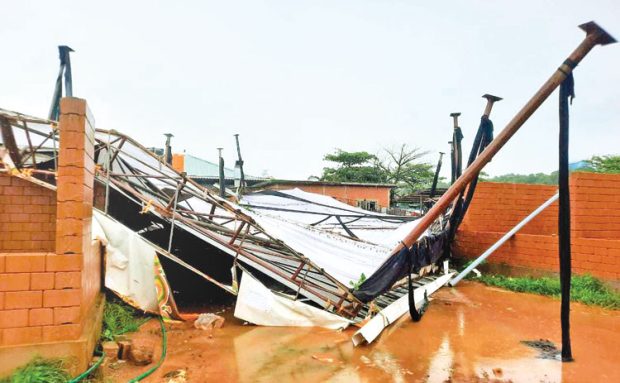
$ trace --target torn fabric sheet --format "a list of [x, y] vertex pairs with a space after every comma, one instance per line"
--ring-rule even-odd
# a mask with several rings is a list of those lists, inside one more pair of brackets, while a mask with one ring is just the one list
[[170, 290], [158, 260], [156, 250], [137, 234], [121, 224], [94, 210], [93, 219], [93, 238], [98, 239], [106, 245], [105, 258], [105, 286], [116, 293], [133, 306], [147, 312], [161, 315], [166, 318], [178, 318], [174, 304], [171, 300]]
[[292, 300], [275, 294], [247, 272], [243, 272], [241, 279], [240, 287], [235, 307], [234, 316], [241, 319], [257, 325], [274, 326], [319, 327], [335, 330], [346, 328], [352, 322], [341, 317], [297, 300]]

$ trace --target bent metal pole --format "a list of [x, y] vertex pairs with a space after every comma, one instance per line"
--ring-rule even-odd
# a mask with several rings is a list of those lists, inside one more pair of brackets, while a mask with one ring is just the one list
[[578, 26], [586, 32], [586, 37], [527, 103], [476, 159], [463, 173], [429, 211], [421, 218], [420, 222], [391, 253], [394, 254], [400, 251], [404, 245], [408, 247], [414, 244], [433, 222], [447, 209], [449, 205], [468, 184], [472, 181], [475, 176], [493, 157], [561, 83], [573, 69], [589, 52], [596, 45], [605, 45], [616, 42], [614, 38], [593, 21]]

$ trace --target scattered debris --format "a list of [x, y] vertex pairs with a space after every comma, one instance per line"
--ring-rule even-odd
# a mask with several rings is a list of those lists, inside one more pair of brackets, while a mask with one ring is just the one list
[[495, 376], [499, 378], [501, 378], [503, 374], [503, 370], [500, 368], [493, 368], [492, 371]]
[[537, 349], [540, 353], [538, 357], [542, 359], [555, 359], [559, 360], [560, 356], [560, 350], [556, 347], [554, 343], [546, 339], [538, 339], [540, 340], [530, 341], [526, 340], [520, 342], [532, 348]]
[[200, 314], [194, 322], [194, 327], [197, 329], [209, 331], [213, 331], [214, 329], [218, 329], [222, 327], [224, 323], [225, 319], [218, 315], [210, 313], [206, 313], [204, 314]]
[[127, 362], [124, 360], [118, 360], [114, 362], [109, 364], [108, 367], [109, 368], [113, 370], [117, 370], [121, 368]]
[[148, 339], [139, 339], [133, 339], [129, 354], [129, 358], [134, 364], [139, 365], [147, 365], [152, 363], [154, 352], [155, 346], [154, 342]]
[[163, 376], [166, 380], [163, 381], [166, 383], [183, 383], [187, 381], [187, 370], [183, 369], [177, 369], [179, 370], [175, 370], [168, 372]]
[[102, 349], [108, 363], [112, 363], [117, 361], [118, 360], [119, 352], [119, 346], [116, 342], [112, 341], [106, 341], [102, 343]]
[[130, 340], [126, 339], [122, 339], [122, 340], [117, 341], [117, 343], [119, 347], [119, 351], [118, 355], [119, 359], [123, 360], [127, 360], [129, 358], [129, 354], [131, 347], [132, 344]]
[[318, 361], [328, 363], [332, 363], [334, 362], [334, 358], [331, 356], [324, 355], [320, 355], [316, 354], [317, 355], [312, 355], [312, 359], [314, 359]]

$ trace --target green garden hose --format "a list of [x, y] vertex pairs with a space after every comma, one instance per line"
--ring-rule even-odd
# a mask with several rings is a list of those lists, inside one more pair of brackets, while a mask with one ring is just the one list
[[83, 373], [69, 381], [69, 383], [76, 383], [81, 381], [85, 378], [89, 376], [92, 372], [93, 371], [99, 367], [103, 361], [105, 356], [101, 353], [101, 355], [98, 361], [85, 371]]

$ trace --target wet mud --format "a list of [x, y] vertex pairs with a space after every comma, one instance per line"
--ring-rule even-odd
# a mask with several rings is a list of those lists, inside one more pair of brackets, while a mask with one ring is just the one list
[[[203, 331], [194, 329], [191, 322], [168, 327], [168, 353], [164, 364], [144, 382], [279, 382], [585, 382], [620, 381], [618, 362], [620, 347], [620, 313], [573, 303], [571, 318], [574, 362], [563, 363], [552, 358], [542, 358], [540, 351], [523, 343], [528, 340], [549, 340], [549, 344], [560, 347], [559, 301], [534, 295], [514, 293], [465, 281], [456, 288], [443, 288], [433, 296], [427, 311], [420, 322], [414, 323], [406, 316], [390, 327], [371, 345], [353, 347], [350, 339], [356, 328], [340, 332], [315, 328], [273, 328], [248, 325], [234, 318], [230, 309], [224, 312], [227, 322], [210, 337]], [[127, 362], [103, 368], [106, 381], [125, 382], [146, 370], [151, 366], [132, 366]], [[158, 321], [152, 320], [141, 328], [135, 337], [156, 338], [155, 360], [159, 359], [161, 338]]]

